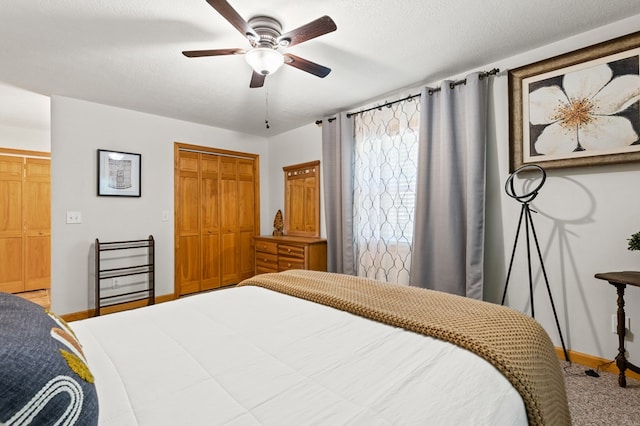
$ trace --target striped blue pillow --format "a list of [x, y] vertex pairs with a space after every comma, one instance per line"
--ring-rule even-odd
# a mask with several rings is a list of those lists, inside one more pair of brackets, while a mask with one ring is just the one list
[[11, 294], [0, 293], [0, 422], [9, 425], [48, 425], [52, 424], [71, 425], [95, 425], [98, 421], [98, 401], [93, 379], [79, 344], [73, 333], [63, 320], [36, 304]]

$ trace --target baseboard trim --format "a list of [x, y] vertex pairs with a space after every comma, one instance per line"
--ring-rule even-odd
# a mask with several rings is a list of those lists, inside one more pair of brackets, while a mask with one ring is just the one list
[[[619, 370], [614, 361], [574, 351], [568, 350], [567, 352], [571, 362], [593, 368], [598, 370], [615, 374], [619, 374]], [[626, 370], [625, 375], [627, 378], [640, 379], [640, 375], [630, 370]], [[555, 349], [559, 359], [565, 360], [563, 349], [556, 347]]]
[[[145, 300], [141, 300], [120, 304], [105, 308], [102, 308], [102, 314], [105, 314], [123, 311], [137, 308], [148, 305]], [[90, 318], [95, 316], [95, 309], [90, 310], [60, 315], [61, 318], [68, 322], [70, 322]], [[176, 299], [175, 295], [173, 293], [154, 297], [156, 304], [170, 301]]]

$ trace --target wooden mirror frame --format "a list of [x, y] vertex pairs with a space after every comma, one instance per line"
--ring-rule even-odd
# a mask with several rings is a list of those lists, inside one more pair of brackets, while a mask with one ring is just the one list
[[283, 167], [284, 175], [285, 197], [284, 234], [294, 236], [320, 237], [320, 160], [288, 166]]

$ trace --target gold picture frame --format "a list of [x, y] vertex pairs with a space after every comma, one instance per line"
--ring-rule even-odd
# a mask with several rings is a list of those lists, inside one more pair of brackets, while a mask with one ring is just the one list
[[535, 164], [547, 169], [620, 163], [640, 161], [640, 32], [631, 34], [508, 71], [509, 99], [509, 167], [511, 172], [524, 165]]

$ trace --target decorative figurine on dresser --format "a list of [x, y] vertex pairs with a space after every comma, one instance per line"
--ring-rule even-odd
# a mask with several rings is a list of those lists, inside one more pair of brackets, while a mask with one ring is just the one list
[[311, 162], [283, 167], [285, 188], [285, 205], [284, 222], [280, 209], [275, 217], [273, 235], [255, 236], [255, 274], [285, 271], [292, 269], [301, 269], [327, 271], [327, 250], [326, 239], [320, 238], [320, 161]]
[[272, 235], [275, 236], [283, 236], [284, 234], [284, 225], [283, 218], [281, 210], [278, 210], [274, 219], [274, 230]]

